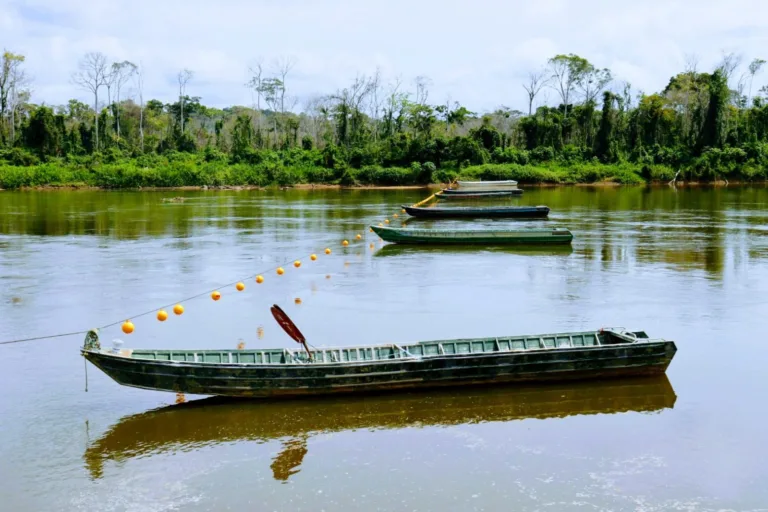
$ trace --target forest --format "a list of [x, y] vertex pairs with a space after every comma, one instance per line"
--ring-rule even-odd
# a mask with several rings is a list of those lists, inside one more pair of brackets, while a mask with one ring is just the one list
[[[457, 102], [430, 102], [430, 79], [420, 76], [408, 85], [399, 80], [386, 84], [379, 73], [357, 77], [342, 89], [303, 100], [301, 106], [289, 87], [296, 61], [286, 57], [267, 65], [256, 63], [249, 70], [253, 105], [209, 108], [194, 93], [194, 70], [183, 69], [175, 77], [179, 92], [172, 104], [144, 97], [144, 70], [130, 61], [111, 62], [103, 53], [86, 53], [70, 78], [71, 87], [87, 94], [89, 104], [71, 98], [65, 106], [31, 102], [32, 81], [25, 70], [26, 57], [4, 50], [0, 70], [0, 189], [67, 185], [115, 188], [200, 186], [289, 186], [300, 183], [352, 185], [411, 185], [449, 182], [458, 176], [477, 179], [515, 179], [523, 183], [665, 182], [764, 181], [768, 175], [768, 86], [759, 86], [764, 60], [743, 61], [739, 55], [727, 53], [713, 70], [700, 70], [696, 57], [688, 57], [681, 72], [671, 77], [663, 90], [652, 93], [634, 91], [629, 83], [616, 80], [609, 69], [601, 68], [576, 54], [554, 55], [521, 84], [528, 100], [526, 112], [502, 106], [491, 112], [474, 112]], [[539, 104], [543, 90], [551, 91], [557, 105]]]

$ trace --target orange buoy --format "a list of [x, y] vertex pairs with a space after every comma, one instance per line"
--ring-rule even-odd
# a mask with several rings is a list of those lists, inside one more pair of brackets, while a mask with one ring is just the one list
[[328, 274], [324, 277], [327, 279], [331, 279], [331, 275], [329, 274]]
[[359, 240], [363, 237], [362, 236], [361, 234], [357, 234], [356, 237], [357, 240]]
[[295, 266], [293, 267], [299, 268], [301, 266], [301, 262], [299, 260], [295, 260], [297, 261], [294, 261], [293, 265]]
[[316, 261], [317, 260], [317, 256], [316, 254], [312, 254], [311, 253], [310, 258], [312, 261]]
[[393, 214], [394, 219], [395, 218], [398, 218], [398, 214]]
[[126, 334], [130, 334], [134, 332], [134, 325], [131, 321], [127, 320], [122, 324], [122, 331]]
[[349, 243], [347, 240], [343, 240], [342, 245], [346, 247], [347, 245], [348, 247]]
[[244, 283], [240, 282], [239, 281], [236, 285], [237, 292], [238, 291], [242, 291], [246, 288], [245, 287]]
[[404, 209], [401, 210], [402, 213], [406, 213], [406, 210]]
[[331, 250], [330, 248], [326, 248], [325, 251], [324, 251], [326, 255], [330, 255], [332, 251]]
[[214, 301], [218, 301], [221, 297], [221, 293], [217, 291], [213, 291], [215, 292], [212, 292], [211, 297]]
[[183, 306], [179, 304], [178, 304], [174, 306], [173, 311], [176, 315], [182, 315], [184, 312], [185, 311]]
[[379, 227], [383, 227], [383, 223], [379, 223], [378, 226]]
[[384, 222], [385, 224], [389, 224], [390, 220], [389, 222], [389, 219], [385, 219]]
[[370, 243], [370, 249], [374, 249], [375, 246], [374, 243]]
[[164, 310], [159, 310], [157, 313], [157, 320], [161, 322], [162, 322], [166, 321], [168, 317], [168, 313]]
[[264, 282], [264, 277], [261, 275], [257, 275], [256, 279], [255, 279], [258, 284], [260, 284]]
[[302, 303], [302, 299], [297, 297], [297, 298], [294, 299], [294, 301], [296, 305], [300, 305]]
[[278, 267], [276, 271], [277, 274], [279, 275], [283, 275], [284, 273], [284, 269], [282, 267]]
[[373, 233], [374, 232], [372, 228], [369, 228], [369, 232]]

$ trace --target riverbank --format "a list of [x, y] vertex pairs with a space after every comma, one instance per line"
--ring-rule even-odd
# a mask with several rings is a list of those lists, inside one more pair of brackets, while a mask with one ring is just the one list
[[[0, 190], [73, 188], [82, 189], [142, 189], [149, 190], [260, 189], [269, 187], [334, 188], [424, 188], [452, 182], [456, 179], [481, 180], [516, 180], [522, 185], [620, 185], [654, 183], [666, 183], [676, 178], [676, 172], [665, 166], [653, 166], [625, 163], [610, 165], [594, 163], [524, 165], [512, 164], [489, 164], [465, 167], [461, 169], [436, 169], [432, 163], [421, 164], [415, 163], [408, 168], [396, 167], [366, 166], [359, 169], [349, 168], [327, 168], [315, 166], [255, 165], [183, 160], [166, 162], [161, 165], [142, 167], [130, 161], [87, 165], [62, 162], [53, 162], [29, 166], [0, 165]], [[715, 178], [705, 183], [736, 183]], [[755, 181], [764, 181], [764, 176], [754, 175]]]

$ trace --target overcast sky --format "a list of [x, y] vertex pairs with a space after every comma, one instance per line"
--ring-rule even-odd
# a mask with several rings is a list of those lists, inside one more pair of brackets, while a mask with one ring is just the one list
[[[60, 104], [73, 97], [88, 100], [90, 96], [70, 83], [70, 76], [84, 52], [101, 51], [112, 61], [129, 60], [145, 67], [145, 97], [169, 101], [177, 94], [175, 74], [185, 66], [196, 73], [187, 90], [210, 106], [251, 105], [251, 94], [243, 85], [248, 79], [248, 65], [261, 56], [266, 65], [283, 55], [295, 58], [297, 64], [286, 82], [290, 93], [303, 101], [314, 95], [329, 93], [350, 83], [357, 74], [372, 73], [378, 66], [387, 81], [399, 76], [410, 90], [417, 75], [431, 78], [429, 102], [444, 103], [448, 97], [480, 112], [502, 105], [527, 111], [526, 97], [521, 85], [527, 72], [544, 65], [548, 58], [559, 53], [576, 53], [600, 67], [609, 67], [617, 79], [629, 81], [635, 90], [652, 92], [663, 88], [670, 76], [682, 70], [686, 54], [697, 54], [703, 71], [711, 69], [727, 51], [741, 53], [746, 63], [756, 57], [768, 58], [768, 0], [610, 0], [485, 0], [463, 1], [441, 0], [183, 0], [0, 0], [0, 46], [27, 57], [26, 67], [34, 79], [33, 102]], [[756, 79], [754, 89], [768, 82], [768, 72]], [[555, 101], [555, 91], [548, 91], [549, 101]]]

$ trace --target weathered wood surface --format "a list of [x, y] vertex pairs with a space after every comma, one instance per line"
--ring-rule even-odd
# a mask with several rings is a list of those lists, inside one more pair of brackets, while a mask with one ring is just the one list
[[384, 240], [388, 242], [407, 244], [472, 244], [495, 245], [518, 244], [568, 244], [572, 242], [573, 236], [571, 232], [564, 228], [530, 229], [488, 229], [462, 230], [403, 228], [396, 228], [371, 226], [372, 230]]
[[206, 395], [261, 397], [348, 393], [492, 383], [534, 381], [551, 381], [657, 374], [665, 372], [677, 349], [671, 341], [645, 339], [642, 332], [637, 339], [606, 333], [585, 332], [535, 336], [435, 341], [400, 346], [390, 345], [312, 350], [313, 362], [308, 362], [304, 353], [290, 350], [159, 351], [143, 350], [124, 350], [117, 354], [91, 345], [83, 348], [82, 353], [92, 363], [120, 384], [141, 388]]

